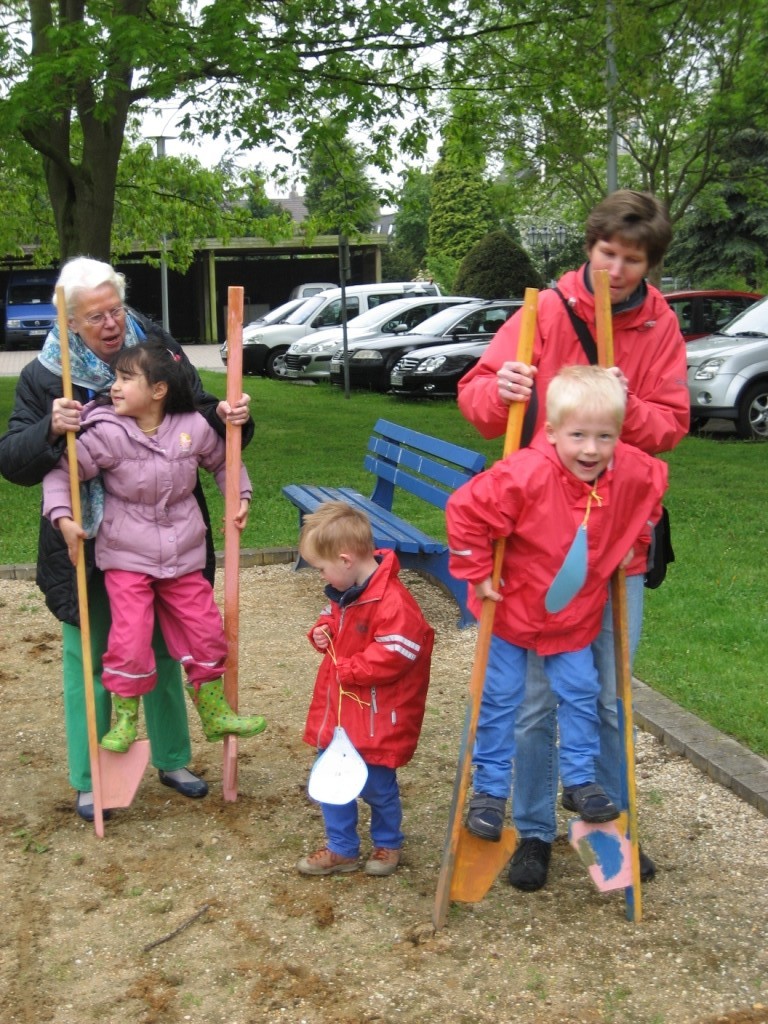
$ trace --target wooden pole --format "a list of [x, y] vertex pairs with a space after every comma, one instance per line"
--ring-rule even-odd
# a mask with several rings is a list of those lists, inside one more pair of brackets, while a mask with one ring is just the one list
[[[464, 805], [469, 786], [472, 753], [476, 733], [495, 614], [496, 602], [485, 598], [482, 607], [463, 730], [446, 837], [433, 910], [433, 925], [437, 930], [444, 926], [450, 900], [457, 895], [456, 879], [460, 881], [459, 890], [471, 888], [473, 895], [480, 899], [492, 884], [500, 869], [496, 855], [506, 856], [505, 849], [498, 844], [484, 842], [485, 857], [478, 861], [475, 844], [467, 844], [467, 850], [473, 853], [464, 858], [462, 840]], [[532, 357], [536, 323], [538, 290], [528, 288], [525, 293], [516, 360], [529, 365]], [[527, 402], [514, 402], [510, 404], [503, 453], [505, 457], [519, 448]], [[494, 590], [498, 589], [504, 553], [504, 542], [502, 538], [495, 544], [492, 580]]]
[[[626, 912], [628, 920], [639, 922], [642, 917], [642, 900], [640, 875], [634, 741], [631, 675], [628, 634], [628, 618], [625, 571], [619, 567], [611, 578], [611, 593], [616, 663], [617, 707], [623, 739], [623, 772], [625, 779], [632, 866], [632, 885], [625, 888]], [[614, 366], [614, 358], [609, 276], [606, 270], [592, 272], [595, 295], [598, 359], [600, 366], [609, 367]]]
[[[225, 581], [224, 621], [228, 652], [224, 675], [224, 693], [233, 711], [238, 711], [239, 651], [239, 571], [240, 533], [234, 521], [240, 504], [241, 427], [227, 422], [226, 434], [225, 537], [224, 577]], [[243, 287], [229, 287], [228, 292], [227, 358], [227, 401], [232, 406], [242, 397], [242, 344], [244, 293]], [[236, 801], [238, 781], [237, 766], [237, 737], [230, 734], [223, 738], [223, 796], [225, 801]]]
[[[93, 794], [94, 826], [97, 836], [104, 837], [102, 789], [96, 718], [93, 669], [84, 550], [84, 543], [79, 541], [76, 572], [81, 639], [88, 743]], [[73, 398], [68, 333], [68, 322], [65, 293], [62, 286], [57, 286], [56, 293], [61, 354], [63, 395], [67, 399]], [[75, 434], [68, 430], [66, 437], [72, 512], [74, 521], [82, 526], [82, 517]]]

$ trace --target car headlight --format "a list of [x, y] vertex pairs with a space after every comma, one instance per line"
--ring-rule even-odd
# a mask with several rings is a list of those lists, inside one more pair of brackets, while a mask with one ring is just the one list
[[383, 357], [381, 352], [374, 350], [356, 350], [351, 355], [351, 359], [357, 362], [367, 361], [370, 362], [383, 362]]
[[334, 341], [323, 341], [307, 347], [305, 351], [312, 354], [329, 352], [334, 352], [338, 347], [338, 343]]
[[721, 370], [727, 359], [722, 358], [711, 358], [702, 363], [694, 375], [694, 380], [710, 380], [717, 376]]
[[419, 374], [430, 373], [434, 373], [444, 365], [447, 357], [443, 355], [435, 357], [428, 357], [416, 367], [415, 373]]
[[14, 318], [9, 318], [6, 323], [7, 327], [12, 329], [16, 329], [20, 328], [21, 324], [21, 320]]

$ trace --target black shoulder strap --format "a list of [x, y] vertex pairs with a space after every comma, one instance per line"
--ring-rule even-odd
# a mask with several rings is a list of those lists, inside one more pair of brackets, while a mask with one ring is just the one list
[[592, 365], [596, 365], [598, 361], [597, 345], [586, 322], [575, 314], [566, 299], [556, 286], [554, 290], [560, 298], [563, 304], [589, 362]]

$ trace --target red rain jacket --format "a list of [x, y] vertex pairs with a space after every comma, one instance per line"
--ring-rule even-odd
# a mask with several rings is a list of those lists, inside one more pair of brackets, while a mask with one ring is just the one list
[[426, 621], [416, 601], [398, 577], [399, 563], [393, 551], [377, 551], [381, 564], [360, 596], [344, 608], [334, 601], [330, 602], [308, 634], [311, 643], [313, 630], [324, 625], [331, 634], [336, 665], [329, 653], [324, 653], [315, 684], [304, 733], [304, 741], [320, 749], [326, 748], [332, 740], [335, 726], [341, 723], [364, 762], [396, 768], [408, 763], [416, 748], [424, 715], [435, 632]]
[[[686, 351], [676, 316], [660, 292], [647, 284], [647, 296], [641, 305], [613, 316], [614, 361], [630, 382], [621, 440], [653, 455], [673, 449], [689, 430], [690, 405], [687, 384]], [[498, 397], [496, 373], [504, 362], [515, 360], [522, 315], [520, 311], [500, 328], [479, 362], [459, 382], [458, 404], [463, 414], [486, 439], [505, 434], [509, 408]], [[589, 362], [559, 296], [552, 289], [540, 292], [532, 364], [538, 367], [536, 386], [538, 406], [536, 429], [544, 424], [546, 390], [550, 379], [564, 366]], [[596, 338], [595, 299], [584, 282], [585, 267], [566, 273], [557, 284], [576, 315], [585, 321]], [[647, 549], [639, 545], [628, 574], [645, 573]]]
[[[602, 502], [592, 501], [587, 527], [588, 567], [584, 586], [561, 612], [548, 614], [543, 601], [585, 516], [588, 496], [594, 486], [580, 481], [562, 465], [553, 446], [539, 433], [530, 446], [507, 457], [459, 488], [448, 500], [446, 511], [452, 575], [476, 584], [492, 575], [493, 539], [506, 537], [502, 574], [504, 600], [495, 607], [494, 632], [503, 639], [543, 655], [579, 650], [592, 642], [599, 634], [611, 576], [640, 537], [649, 538], [650, 523], [658, 520], [667, 480], [667, 464], [619, 441], [611, 467], [600, 477], [595, 488]], [[479, 617], [481, 604], [470, 585], [469, 607]]]

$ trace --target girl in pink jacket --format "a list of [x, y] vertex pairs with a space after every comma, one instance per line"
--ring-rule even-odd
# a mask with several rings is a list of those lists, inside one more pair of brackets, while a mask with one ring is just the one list
[[[608, 370], [593, 366], [566, 367], [552, 379], [547, 392], [545, 427], [529, 447], [513, 454], [459, 488], [447, 501], [447, 520], [451, 573], [474, 584], [474, 613], [486, 597], [498, 602], [474, 749], [474, 794], [469, 806], [467, 829], [482, 838], [496, 840], [510, 789], [516, 715], [524, 695], [528, 649], [543, 656], [546, 675], [557, 699], [560, 736], [560, 773], [565, 796], [586, 822], [605, 822], [618, 816], [618, 809], [595, 779], [595, 759], [599, 750], [597, 701], [600, 685], [590, 646], [600, 631], [610, 577], [617, 568], [630, 562], [636, 544], [646, 545], [651, 523], [658, 519], [668, 471], [664, 462], [619, 441], [626, 400], [621, 384]], [[492, 588], [493, 545], [496, 538], [506, 538], [500, 592]]]
[[[80, 481], [91, 481], [83, 516], [87, 531], [72, 520], [68, 465], [64, 459], [43, 481], [43, 512], [64, 535], [73, 564], [77, 563], [78, 543], [96, 532], [95, 563], [104, 571], [112, 622], [103, 662], [102, 683], [112, 693], [117, 722], [100, 742], [106, 749], [124, 753], [136, 738], [139, 697], [155, 688], [156, 668], [151, 642], [156, 616], [171, 656], [183, 665], [190, 685], [186, 688], [200, 715], [207, 740], [215, 741], [227, 734], [251, 737], [267, 726], [263, 716], [237, 716], [225, 699], [222, 680], [227, 648], [221, 616], [214, 600], [212, 587], [204, 577], [206, 528], [194, 493], [199, 465], [211, 472], [223, 493], [225, 481], [225, 443], [194, 408], [193, 395], [178, 357], [158, 342], [122, 349], [114, 365], [116, 380], [111, 389], [111, 406], [94, 402], [85, 407], [76, 449]], [[235, 525], [245, 528], [252, 489], [245, 468], [240, 465], [240, 504]]]

